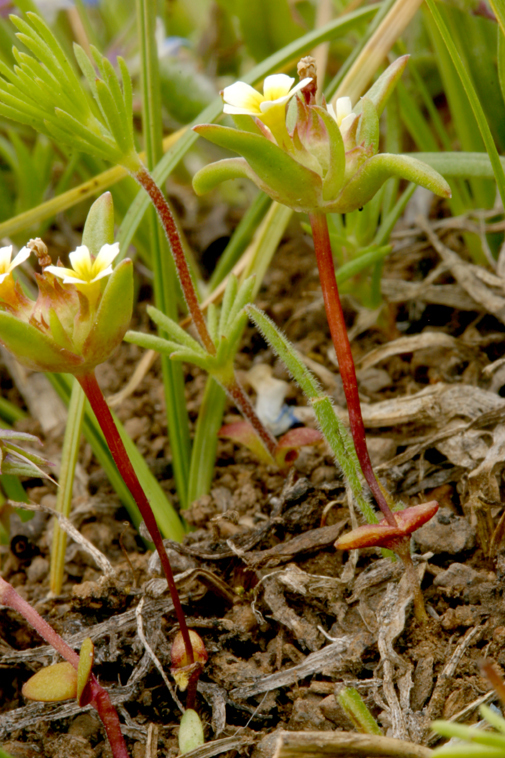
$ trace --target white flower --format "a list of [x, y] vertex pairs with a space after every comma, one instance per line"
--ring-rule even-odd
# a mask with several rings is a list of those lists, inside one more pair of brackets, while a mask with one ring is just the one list
[[11, 262], [12, 250], [12, 245], [0, 248], [0, 283], [2, 283], [7, 276], [11, 273], [14, 268], [23, 262], [29, 257], [31, 250], [26, 246], [21, 249]]
[[327, 107], [330, 114], [336, 122], [341, 131], [342, 135], [344, 135], [354, 120], [355, 114], [352, 109], [351, 99], [348, 97], [342, 97], [337, 99], [336, 104], [336, 112], [331, 103]]
[[264, 81], [263, 95], [248, 84], [239, 81], [225, 88], [222, 92], [222, 96], [225, 103], [223, 112], [233, 115], [249, 115], [261, 118], [266, 112], [275, 107], [284, 106], [293, 96], [297, 92], [307, 85], [313, 79], [305, 78], [293, 87], [295, 79], [284, 74], [267, 76]]
[[63, 279], [63, 284], [86, 285], [91, 285], [103, 278], [112, 274], [112, 262], [119, 253], [119, 243], [105, 244], [101, 249], [95, 259], [93, 259], [87, 246], [83, 245], [78, 247], [75, 251], [69, 254], [69, 257], [72, 268], [67, 268], [60, 266], [47, 266], [44, 271], [49, 272], [58, 277]]

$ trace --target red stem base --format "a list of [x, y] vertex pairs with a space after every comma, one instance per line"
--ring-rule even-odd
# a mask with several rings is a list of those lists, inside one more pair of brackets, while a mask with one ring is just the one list
[[373, 471], [366, 443], [365, 430], [361, 412], [355, 368], [338, 290], [326, 217], [323, 213], [309, 214], [313, 235], [316, 256], [328, 322], [338, 361], [348, 408], [351, 431], [357, 455], [364, 476], [387, 522], [392, 526], [397, 526], [396, 522]]
[[164, 546], [163, 540], [150, 505], [131, 463], [110, 411], [93, 372], [82, 376], [77, 377], [95, 414], [104, 435], [112, 456], [124, 481], [134, 498], [136, 502], [159, 555], [168, 585], [189, 661], [194, 662], [194, 655], [188, 629], [170, 563]]

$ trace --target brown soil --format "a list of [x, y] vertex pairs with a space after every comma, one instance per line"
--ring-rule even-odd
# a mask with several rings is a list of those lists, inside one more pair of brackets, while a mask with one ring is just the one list
[[[237, 736], [234, 750], [261, 758], [271, 756], [276, 731], [353, 729], [336, 698], [342, 686], [356, 686], [386, 734], [430, 745], [429, 721], [453, 716], [491, 691], [477, 664], [484, 655], [505, 668], [505, 616], [501, 580], [505, 565], [502, 498], [505, 432], [504, 368], [495, 362], [505, 354], [498, 272], [492, 281], [466, 262], [460, 231], [440, 227], [435, 232], [459, 257], [471, 286], [449, 254], [434, 250], [422, 229], [411, 228], [411, 237], [399, 237], [384, 270], [384, 303], [372, 316], [349, 295], [344, 298], [374, 465], [394, 496], [406, 505], [437, 499], [442, 509], [415, 539], [415, 555], [431, 620], [425, 628], [416, 623], [401, 566], [372, 549], [348, 556], [331, 547], [338, 533], [348, 530], [352, 520], [341, 475], [325, 447], [303, 449], [289, 477], [259, 464], [247, 451], [221, 440], [212, 492], [194, 503], [185, 516], [194, 529], [174, 556], [175, 573], [187, 572], [180, 587], [191, 626], [203, 636], [209, 655], [197, 702], [208, 740]], [[92, 636], [96, 646], [95, 673], [113, 695], [132, 757], [157, 756], [176, 756], [180, 713], [140, 637], [135, 610], [143, 597], [143, 634], [168, 674], [171, 642], [177, 628], [168, 595], [160, 589], [142, 541], [125, 522], [127, 516], [85, 443], [81, 452], [82, 476], [74, 523], [113, 564], [115, 575], [105, 578], [89, 555], [71, 543], [68, 549], [64, 593], [56, 599], [47, 600], [50, 522], [42, 513], [16, 530], [25, 537], [3, 553], [3, 574], [62, 635]], [[33, 672], [54, 658], [18, 614], [1, 608], [0, 745], [17, 758], [110, 756], [110, 752], [95, 714], [68, 703], [56, 705], [26, 704], [20, 688]], [[276, 256], [258, 300], [317, 370], [320, 380], [339, 407], [346, 407], [331, 347], [311, 245], [293, 225]], [[172, 501], [176, 504], [158, 361], [134, 393], [124, 400], [117, 413]], [[142, 351], [126, 343], [98, 374], [106, 396], [118, 391], [127, 383]], [[255, 331], [249, 327], [237, 365], [245, 373], [255, 363], [272, 365], [275, 377], [289, 381], [286, 371]], [[43, 436], [47, 458], [57, 457], [61, 447], [63, 425], [44, 436], [37, 420], [22, 421], [17, 426]], [[194, 422], [206, 377], [194, 368], [187, 369], [187, 401]], [[33, 501], [53, 506], [55, 486], [37, 481], [28, 490]], [[24, 404], [6, 369], [2, 372], [3, 396]], [[151, 295], [145, 283], [137, 316], [138, 328], [147, 328], [145, 305]], [[307, 402], [291, 382], [286, 402], [301, 407]], [[238, 419], [234, 408], [228, 407], [224, 422]], [[467, 723], [478, 717], [470, 707]], [[319, 652], [332, 645], [326, 658]]]

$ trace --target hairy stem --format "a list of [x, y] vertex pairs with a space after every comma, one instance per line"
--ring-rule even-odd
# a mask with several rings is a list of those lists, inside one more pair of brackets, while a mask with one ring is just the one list
[[381, 487], [374, 474], [367, 447], [364, 425], [361, 412], [355, 368], [345, 323], [336, 280], [326, 216], [319, 213], [308, 214], [313, 234], [315, 251], [319, 272], [326, 312], [331, 334], [337, 357], [347, 402], [351, 431], [358, 458], [363, 474], [374, 497], [387, 522], [392, 526], [398, 526], [387, 502]]
[[[37, 633], [44, 639], [66, 660], [77, 670], [79, 663], [79, 656], [24, 598], [20, 596], [10, 584], [0, 577], [0, 603], [11, 608], [21, 614]], [[89, 684], [91, 697], [89, 701], [97, 711], [104, 726], [111, 746], [114, 758], [128, 758], [128, 756], [117, 713], [111, 702], [108, 694], [98, 682], [96, 678], [92, 673], [89, 680]]]
[[147, 169], [143, 167], [132, 174], [135, 180], [142, 186], [149, 196], [157, 212], [166, 235], [170, 246], [188, 309], [199, 335], [201, 342], [209, 354], [215, 355], [216, 349], [208, 331], [202, 311], [200, 307], [187, 262], [184, 253], [179, 235], [172, 212], [166, 199], [160, 189]]
[[275, 455], [277, 444], [276, 440], [264, 426], [258, 417], [247, 394], [246, 394], [236, 378], [235, 383], [231, 385], [227, 385], [225, 389], [246, 420], [250, 423], [266, 449], [272, 458], [272, 463], [275, 463]]
[[188, 660], [192, 663], [194, 659], [193, 650], [185, 617], [180, 601], [172, 570], [163, 542], [162, 537], [150, 505], [131, 463], [110, 411], [99, 386], [94, 372], [77, 377], [95, 414], [104, 435], [112, 456], [124, 481], [134, 498], [136, 502], [159, 555], [162, 566], [165, 574], [184, 643]]

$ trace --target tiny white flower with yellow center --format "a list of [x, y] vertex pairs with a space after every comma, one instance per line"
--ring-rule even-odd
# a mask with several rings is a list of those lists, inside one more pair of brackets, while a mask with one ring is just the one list
[[43, 271], [48, 272], [62, 279], [64, 284], [71, 284], [76, 285], [78, 289], [84, 289], [84, 287], [95, 284], [101, 279], [112, 274], [113, 269], [111, 264], [119, 253], [119, 243], [107, 244], [102, 247], [95, 259], [93, 259], [89, 251], [88, 247], [84, 245], [77, 247], [75, 251], [69, 254], [69, 258], [72, 268], [68, 268], [60, 266], [47, 266]]
[[348, 97], [342, 97], [337, 99], [336, 104], [336, 110], [330, 102], [327, 107], [330, 114], [336, 122], [339, 127], [342, 134], [344, 136], [350, 126], [353, 122], [356, 115], [352, 109], [351, 99]]
[[287, 136], [285, 121], [285, 105], [295, 94], [306, 86], [312, 80], [309, 76], [293, 86], [295, 79], [285, 74], [267, 76], [264, 81], [263, 95], [248, 84], [239, 81], [225, 88], [221, 93], [225, 104], [223, 109], [225, 114], [234, 115], [248, 115], [258, 118], [267, 125], [281, 147]]
[[0, 248], [0, 282], [1, 284], [4, 280], [12, 271], [16, 267], [26, 260], [30, 256], [31, 250], [26, 246], [21, 249], [11, 262], [12, 252], [12, 245]]

